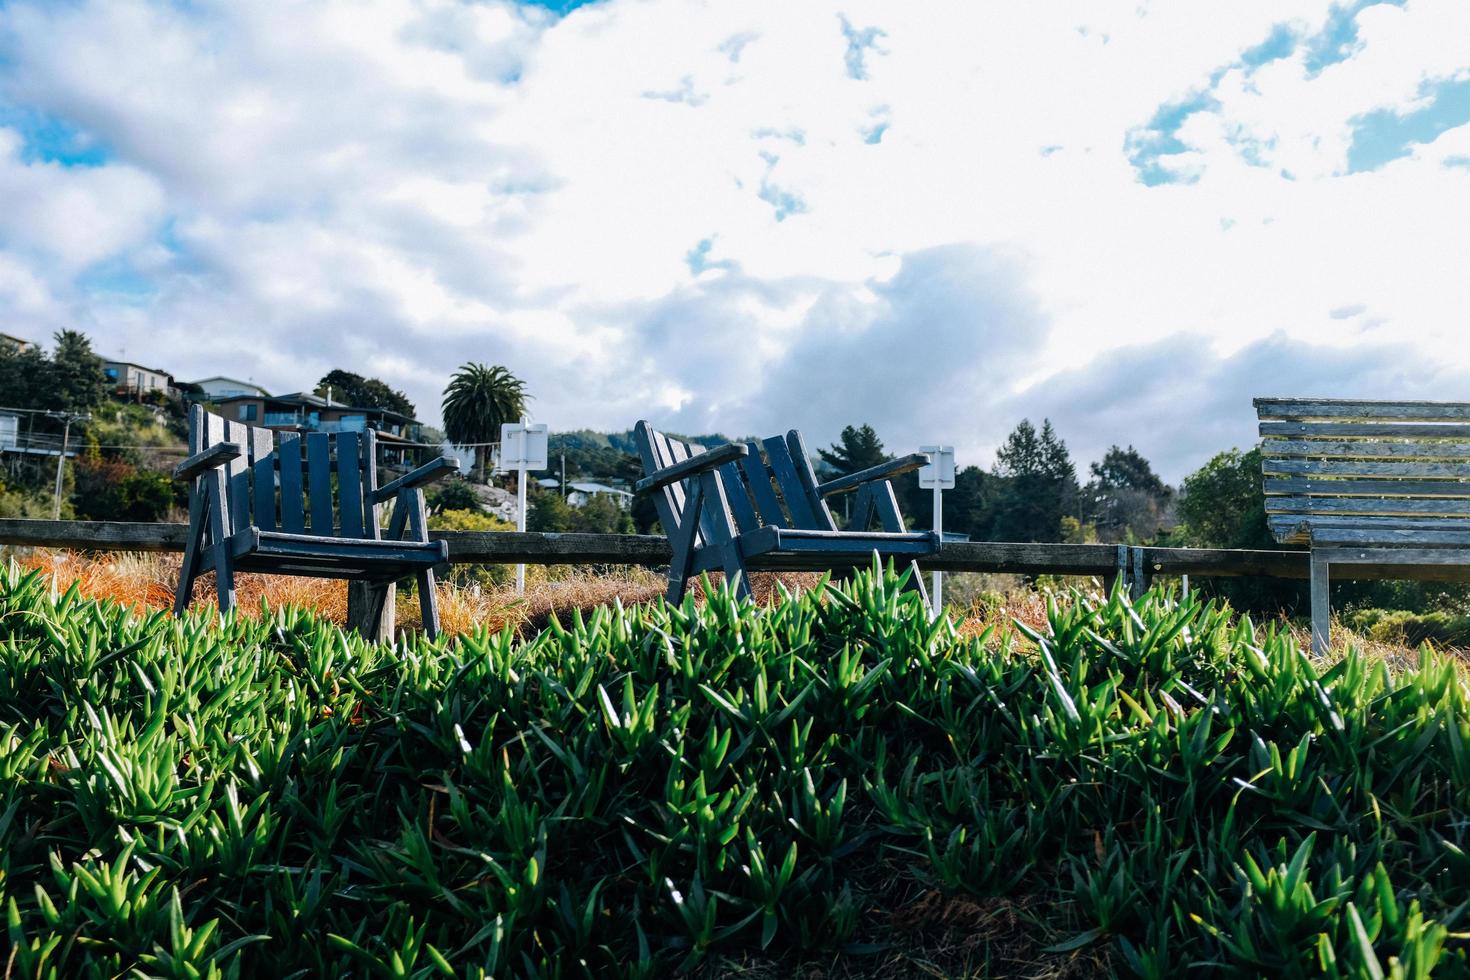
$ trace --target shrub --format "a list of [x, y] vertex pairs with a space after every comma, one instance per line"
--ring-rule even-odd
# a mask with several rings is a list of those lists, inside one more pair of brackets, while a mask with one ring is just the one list
[[15, 975], [493, 975], [641, 975], [760, 966], [771, 976], [821, 970], [846, 973], [1080, 973], [1384, 976], [1465, 975], [1470, 862], [1470, 690], [1453, 663], [1427, 656], [1400, 677], [1358, 654], [1321, 666], [1275, 628], [1260, 630], [1197, 598], [1053, 602], [1025, 649], [989, 633], [963, 640], [890, 577], [870, 574], [761, 608], [713, 592], [703, 605], [604, 608], [521, 643], [507, 632], [373, 646], [292, 609], [259, 620], [143, 616], [12, 571], [0, 578], [0, 889]]
[[452, 476], [428, 487], [425, 493], [427, 506], [434, 511], [482, 511], [481, 501], [469, 481], [457, 476]]

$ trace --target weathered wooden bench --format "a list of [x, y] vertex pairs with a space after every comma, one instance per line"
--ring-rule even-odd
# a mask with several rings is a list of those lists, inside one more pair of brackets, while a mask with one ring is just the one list
[[1330, 629], [1329, 570], [1331, 565], [1401, 567], [1405, 578], [1439, 577], [1445, 565], [1470, 565], [1470, 403], [1374, 401], [1261, 398], [1254, 401], [1259, 417], [1268, 524], [1277, 541], [1309, 545], [1313, 647], [1318, 653], [1327, 650]]
[[[443, 456], [385, 485], [378, 486], [374, 432], [280, 432], [229, 421], [195, 406], [190, 414], [190, 456], [174, 470], [174, 478], [190, 482], [190, 523], [174, 610], [179, 615], [189, 606], [198, 575], [214, 570], [220, 612], [235, 607], [235, 571], [346, 579], [368, 584], [367, 609], [359, 627], [365, 635], [376, 637], [390, 586], [399, 579], [413, 577], [417, 582], [425, 632], [432, 638], [439, 628], [433, 566], [448, 559], [446, 544], [429, 540], [422, 487], [456, 470], [453, 460]], [[378, 517], [380, 507], [390, 501], [394, 504], [385, 538]]]
[[[641, 420], [634, 430], [646, 476], [634, 486], [638, 495], [651, 494], [674, 553], [669, 572], [668, 601], [679, 602], [691, 575], [720, 569], [740, 596], [751, 596], [747, 573], [752, 570], [817, 570], [851, 568], [871, 560], [873, 555], [910, 561], [937, 552], [941, 543], [934, 531], [907, 532], [890, 481], [929, 462], [926, 454], [914, 454], [819, 485], [800, 433], [709, 449], [668, 437]], [[827, 504], [828, 498], [847, 493], [857, 494], [850, 528], [839, 531]], [[922, 578], [915, 567], [908, 586], [923, 592]], [[867, 530], [876, 521], [882, 530]]]

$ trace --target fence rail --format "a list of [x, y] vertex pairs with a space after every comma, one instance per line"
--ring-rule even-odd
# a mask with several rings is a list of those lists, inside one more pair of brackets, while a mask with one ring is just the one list
[[[1308, 578], [1308, 563], [1305, 551], [1234, 550], [1121, 546], [1117, 545], [986, 542], [948, 542], [940, 554], [919, 562], [927, 570], [1027, 574], [1114, 576], [1120, 573], [1139, 585], [1156, 576]], [[433, 531], [431, 537], [447, 541], [452, 564], [611, 564], [657, 566], [667, 564], [672, 554], [662, 536], [568, 533]], [[185, 524], [0, 519], [0, 545], [60, 548], [91, 551], [179, 552], [184, 548]], [[1431, 575], [1443, 581], [1470, 581], [1470, 567], [1444, 566], [1430, 570], [1416, 569], [1414, 578]], [[1404, 578], [1404, 569], [1386, 565], [1354, 566], [1354, 578]]]

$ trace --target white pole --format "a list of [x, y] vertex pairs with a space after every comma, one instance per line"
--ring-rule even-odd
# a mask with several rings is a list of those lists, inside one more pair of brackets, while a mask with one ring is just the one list
[[[523, 455], [521, 464], [518, 470], [517, 503], [517, 531], [526, 532], [526, 484], [527, 470], [525, 466]], [[519, 563], [516, 568], [516, 591], [518, 595], [524, 595], [525, 577], [525, 563]]]
[[[942, 542], [943, 525], [942, 514], [942, 490], [937, 479], [933, 490], [934, 530]], [[936, 614], [943, 609], [942, 591], [942, 573], [937, 570], [933, 570], [932, 577], [933, 606]]]

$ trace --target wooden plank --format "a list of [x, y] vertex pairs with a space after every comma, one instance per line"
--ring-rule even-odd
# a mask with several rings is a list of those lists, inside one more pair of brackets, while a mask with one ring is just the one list
[[338, 507], [340, 518], [340, 533], [345, 538], [361, 538], [365, 537], [364, 504], [361, 481], [359, 437], [356, 433], [342, 432], [335, 436], [336, 459], [338, 463]]
[[364, 516], [366, 537], [376, 539], [381, 536], [379, 516], [379, 507], [376, 501], [376, 492], [378, 488], [376, 437], [374, 430], [368, 429], [363, 434], [360, 449], [360, 466], [362, 490], [365, 504]]
[[790, 527], [790, 519], [781, 507], [780, 502], [773, 488], [772, 475], [761, 454], [760, 443], [752, 441], [747, 443], [748, 454], [739, 461], [744, 471], [755, 504], [765, 525], [780, 527]]
[[1336, 516], [1355, 515], [1402, 516], [1470, 517], [1470, 501], [1453, 499], [1431, 499], [1400, 497], [1393, 498], [1375, 497], [1266, 497], [1265, 508], [1268, 515], [1282, 514], [1305, 515], [1323, 514]]
[[1316, 496], [1385, 496], [1444, 497], [1470, 497], [1470, 481], [1445, 480], [1434, 481], [1354, 479], [1315, 479], [1303, 477], [1283, 478], [1269, 477], [1264, 480], [1264, 490], [1267, 495], [1290, 494]]
[[754, 530], [761, 526], [761, 522], [755, 511], [749, 491], [741, 477], [741, 471], [738, 463], [733, 462], [722, 465], [718, 470], [729, 510], [736, 522], [737, 527], [742, 533]]
[[1262, 464], [1263, 473], [1270, 475], [1289, 475], [1363, 477], [1399, 477], [1417, 479], [1470, 479], [1470, 464], [1426, 461], [1394, 462], [1352, 460], [1330, 460], [1264, 458]]
[[307, 494], [309, 499], [310, 531], [313, 535], [332, 536], [334, 532], [330, 475], [330, 434], [322, 432], [312, 432], [305, 435], [308, 476]]
[[[251, 495], [249, 477], [249, 461], [243, 454], [225, 464], [225, 472], [228, 480], [229, 518], [228, 532], [233, 534], [250, 526]], [[226, 440], [241, 446], [243, 452], [248, 452], [250, 437], [250, 427], [240, 422], [226, 421]]]
[[[645, 475], [655, 472], [663, 467], [663, 458], [660, 453], [658, 440], [659, 434], [643, 419], [636, 423], [634, 430], [634, 440], [637, 447]], [[677, 512], [675, 508], [671, 488], [666, 488], [653, 495], [653, 501], [661, 524], [667, 534], [672, 535], [677, 529]]]
[[280, 502], [280, 529], [289, 533], [305, 533], [302, 445], [300, 435], [295, 433], [281, 433], [277, 453], [279, 464]]
[[1447, 565], [1464, 565], [1470, 574], [1470, 549], [1451, 546], [1440, 548], [1372, 547], [1327, 547], [1313, 548], [1312, 555], [1319, 555], [1334, 565], [1360, 565], [1365, 564], [1383, 566], [1433, 567]]
[[1470, 442], [1447, 440], [1323, 440], [1268, 438], [1263, 443], [1263, 454], [1275, 457], [1302, 456], [1313, 458], [1390, 458], [1470, 460]]
[[1470, 424], [1459, 423], [1369, 422], [1320, 422], [1266, 421], [1259, 424], [1259, 433], [1262, 437], [1275, 436], [1390, 438], [1470, 439]]
[[1252, 401], [1260, 418], [1297, 420], [1349, 418], [1360, 419], [1370, 418], [1408, 420], [1470, 419], [1470, 402], [1356, 400], [1344, 399], [1257, 398]]
[[818, 528], [836, 531], [836, 523], [824, 499], [817, 489], [817, 483], [808, 452], [803, 438], [798, 430], [792, 429], [787, 434], [787, 443], [793, 465], [812, 512], [816, 519]]
[[1341, 527], [1318, 528], [1312, 527], [1311, 537], [1314, 544], [1371, 546], [1436, 547], [1470, 547], [1470, 526], [1463, 530], [1431, 530], [1383, 527], [1375, 528]]
[[253, 499], [253, 524], [264, 530], [274, 530], [276, 526], [276, 468], [277, 458], [274, 453], [274, 433], [269, 429], [262, 427], [251, 427], [249, 454], [251, 465], [251, 479]]
[[793, 527], [826, 530], [825, 523], [820, 523], [809, 502], [808, 495], [791, 457], [788, 444], [782, 436], [766, 438], [763, 443], [777, 485], [791, 515]]

